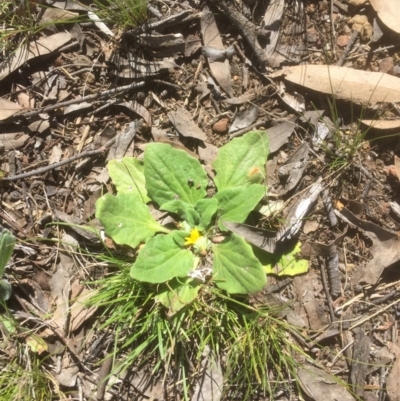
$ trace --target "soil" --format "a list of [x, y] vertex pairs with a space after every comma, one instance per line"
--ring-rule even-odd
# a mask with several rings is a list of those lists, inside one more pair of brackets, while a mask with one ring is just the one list
[[[400, 216], [396, 208], [400, 199], [400, 146], [398, 128], [379, 129], [361, 124], [360, 119], [395, 120], [400, 117], [397, 103], [365, 104], [340, 99], [272, 77], [272, 73], [289, 66], [310, 64], [335, 65], [344, 53], [344, 67], [362, 71], [373, 71], [398, 76], [400, 55], [397, 34], [384, 26], [370, 3], [341, 0], [330, 1], [284, 0], [283, 16], [269, 26], [263, 26], [270, 1], [250, 0], [220, 2], [189, 0], [180, 2], [151, 0], [147, 22], [128, 35], [109, 23], [116, 35], [112, 37], [92, 23], [58, 24], [30, 37], [30, 41], [65, 32], [71, 33], [73, 46], [61, 45], [44, 56], [33, 58], [3, 76], [12, 55], [4, 49], [0, 66], [1, 96], [8, 102], [0, 113], [0, 140], [2, 169], [0, 223], [17, 237], [18, 243], [5, 276], [12, 284], [14, 294], [7, 304], [22, 326], [37, 330], [53, 350], [61, 340], [39, 328], [46, 315], [58, 310], [54, 281], [63, 272], [68, 276], [75, 295], [85, 291], [84, 282], [102, 277], [108, 270], [71, 251], [69, 243], [94, 252], [101, 249], [98, 238], [78, 228], [81, 224], [101, 228], [95, 217], [95, 202], [105, 191], [113, 192], [106, 167], [108, 160], [128, 156], [140, 156], [146, 144], [153, 141], [162, 141], [187, 151], [201, 160], [211, 174], [215, 150], [233, 138], [251, 130], [272, 130], [289, 121], [294, 125], [283, 142], [270, 154], [267, 167], [270, 200], [283, 200], [284, 208], [271, 216], [249, 216], [262, 228], [277, 231], [288, 228], [289, 215], [320, 178], [324, 189], [301, 218], [303, 223], [295, 235], [302, 245], [302, 253], [309, 261], [309, 273], [294, 277], [269, 276], [268, 290], [292, 302], [292, 314], [285, 319], [298, 327], [303, 337], [299, 344], [325, 372], [348, 384], [348, 392], [337, 399], [355, 396], [370, 401], [399, 400], [395, 377], [399, 368], [398, 308], [400, 283], [397, 235], [400, 229]], [[235, 50], [221, 61], [212, 61], [204, 46], [219, 48], [214, 42], [205, 43], [202, 11], [208, 5], [224, 48]], [[62, 336], [63, 341], [74, 344], [77, 353], [88, 352], [81, 338], [89, 335], [93, 317], [89, 314]], [[301, 391], [294, 386], [292, 394], [275, 394], [264, 398], [254, 394], [254, 399], [292, 400], [301, 398], [311, 386], [315, 392], [308, 396], [317, 400], [315, 382], [302, 376]], [[265, 65], [257, 55], [257, 47], [246, 39], [246, 30], [259, 30], [258, 45], [264, 52], [276, 33], [278, 39]], [[315, 146], [315, 129], [322, 116], [329, 117], [328, 136], [319, 146]], [[226, 10], [224, 4], [247, 19], [249, 26], [239, 26]], [[304, 144], [308, 144], [306, 154], [297, 165], [290, 161]], [[55, 381], [76, 395], [79, 390], [76, 384], [70, 387], [57, 373]], [[186, 17], [162, 26], [162, 21], [186, 11]], [[346, 48], [360, 19], [360, 31], [350, 50]], [[108, 399], [124, 400], [116, 385]], [[268, 297], [257, 293], [255, 304], [268, 303]], [[51, 8], [67, 3], [67, 9], [75, 10], [71, 1], [46, 5]], [[5, 112], [12, 102], [19, 110], [6, 117]], [[143, 33], [163, 35], [161, 40], [146, 38]], [[110, 90], [137, 84], [116, 94]], [[14, 352], [12, 347], [3, 351], [4, 359]], [[329, 218], [328, 208], [334, 209], [335, 222]], [[290, 96], [299, 100], [295, 106], [287, 100]], [[349, 144], [356, 143], [355, 151], [348, 153]], [[288, 176], [281, 172], [286, 163], [289, 167]], [[38, 18], [39, 5], [31, 12]], [[123, 69], [129, 59], [133, 67]], [[371, 260], [377, 268], [370, 272]], [[383, 33], [378, 37], [377, 22]], [[66, 228], [58, 222], [75, 225]], [[150, 29], [153, 22], [161, 28]], [[103, 97], [89, 97], [104, 92]]]

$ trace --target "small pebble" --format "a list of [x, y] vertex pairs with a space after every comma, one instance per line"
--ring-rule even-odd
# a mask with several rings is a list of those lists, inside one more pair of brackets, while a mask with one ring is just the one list
[[347, 35], [342, 35], [338, 37], [337, 42], [338, 46], [343, 47], [344, 47], [348, 44], [349, 40], [349, 36]]
[[383, 58], [379, 63], [379, 71], [385, 73], [391, 73], [394, 67], [393, 58], [391, 57], [385, 57], [387, 58]]
[[228, 129], [229, 119], [228, 117], [224, 117], [219, 120], [213, 125], [212, 129], [215, 133], [222, 134], [226, 133]]

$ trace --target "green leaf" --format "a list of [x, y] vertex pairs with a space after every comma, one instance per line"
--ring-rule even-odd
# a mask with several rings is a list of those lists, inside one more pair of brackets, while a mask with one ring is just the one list
[[181, 200], [173, 200], [163, 204], [160, 208], [162, 210], [177, 214], [180, 218], [187, 221], [191, 227], [195, 227], [199, 222], [200, 218], [199, 213], [197, 213], [192, 205]]
[[134, 192], [140, 195], [144, 203], [150, 202], [150, 198], [147, 195], [147, 191], [145, 186], [144, 165], [142, 161], [132, 157], [125, 157], [121, 160], [110, 160], [108, 163], [108, 171], [114, 185], [119, 193]]
[[96, 203], [96, 216], [105, 228], [105, 232], [118, 244], [123, 245], [128, 245], [134, 248], [138, 246], [141, 242], [144, 242], [150, 238], [157, 232], [170, 232], [158, 223], [152, 216], [147, 205], [143, 202], [138, 194], [131, 192], [129, 193], [119, 193], [115, 196], [107, 194], [98, 199]]
[[7, 280], [3, 279], [1, 280], [0, 281], [0, 300], [2, 301], [6, 301], [11, 297], [12, 289], [11, 285], [10, 284]]
[[220, 191], [226, 188], [249, 185], [263, 182], [265, 173], [265, 165], [268, 154], [268, 140], [265, 131], [254, 131], [246, 134], [241, 137], [234, 139], [219, 149], [217, 158], [213, 163], [216, 174], [214, 181], [217, 188]]
[[[299, 259], [301, 252], [301, 244], [299, 241], [294, 248], [290, 251], [283, 255], [273, 255], [263, 251], [259, 250], [260, 255], [259, 260], [263, 265], [264, 269], [267, 274], [273, 274], [279, 276], [294, 276], [302, 274], [307, 272], [309, 263], [308, 260], [303, 259]], [[258, 253], [255, 254], [258, 256]]]
[[153, 283], [162, 283], [177, 277], [186, 277], [194, 265], [195, 258], [192, 252], [187, 249], [180, 247], [176, 242], [174, 238], [174, 233], [165, 235], [158, 235], [150, 239], [140, 251], [137, 259], [131, 269], [131, 276], [138, 281]]
[[199, 225], [202, 230], [208, 229], [211, 223], [212, 219], [216, 212], [218, 208], [218, 202], [216, 198], [212, 198], [201, 199], [197, 201], [194, 207], [197, 212], [198, 212], [200, 216], [200, 220]]
[[[225, 189], [217, 193], [214, 198], [216, 198], [218, 202], [218, 211], [220, 220], [225, 220], [240, 223], [244, 222], [250, 212], [254, 209], [265, 194], [265, 185], [254, 184], [247, 187], [243, 186], [239, 187], [234, 187]], [[221, 230], [227, 230], [221, 222], [219, 223]]]
[[5, 229], [3, 229], [0, 234], [0, 277], [2, 277], [4, 273], [4, 270], [13, 252], [16, 240], [9, 230]]
[[266, 275], [260, 262], [254, 255], [251, 246], [246, 243], [241, 237], [232, 234], [219, 244], [212, 246], [214, 256], [213, 275], [217, 286], [229, 293], [245, 294], [259, 291], [263, 289], [266, 284]]
[[153, 143], [146, 146], [144, 157], [144, 171], [148, 193], [153, 200], [157, 202], [159, 206], [163, 206], [166, 202], [178, 199], [193, 205], [199, 200], [206, 196], [206, 189], [208, 182], [206, 173], [197, 159], [190, 156], [185, 152], [174, 148], [167, 144], [159, 143]]
[[169, 311], [168, 316], [170, 317], [177, 312], [196, 299], [199, 291], [201, 287], [199, 282], [192, 279], [193, 278], [188, 278], [183, 282], [175, 279], [162, 287], [161, 292], [154, 298], [158, 301], [164, 305]]

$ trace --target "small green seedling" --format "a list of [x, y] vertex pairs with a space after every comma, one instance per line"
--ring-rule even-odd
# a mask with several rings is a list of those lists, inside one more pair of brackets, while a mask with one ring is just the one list
[[[2, 277], [4, 273], [5, 268], [13, 252], [15, 243], [15, 238], [7, 229], [3, 229], [0, 234], [0, 277]], [[0, 279], [0, 301], [6, 301], [10, 298], [11, 294], [11, 286], [9, 282], [4, 279]]]
[[[243, 223], [265, 195], [267, 189], [264, 184], [266, 159], [268, 155], [268, 138], [264, 131], [254, 131], [233, 140], [221, 148], [213, 165], [216, 174], [214, 181], [217, 192], [213, 197], [207, 197], [208, 178], [206, 172], [197, 159], [190, 156], [185, 152], [162, 143], [153, 143], [146, 146], [143, 162], [134, 157], [110, 161], [108, 165], [109, 173], [118, 192], [116, 196], [109, 194], [103, 196], [96, 202], [96, 216], [104, 226], [106, 232], [117, 244], [135, 247], [141, 246], [136, 260], [131, 269], [131, 276], [141, 282], [158, 284], [156, 299], [175, 313], [196, 298], [202, 285], [213, 284], [230, 294], [246, 294], [260, 291], [266, 284], [266, 269], [255, 255], [252, 247], [241, 237], [228, 231], [224, 225], [224, 221]], [[174, 227], [168, 228], [157, 222], [147, 204], [150, 200], [157, 204], [160, 210], [171, 213], [179, 218]]]

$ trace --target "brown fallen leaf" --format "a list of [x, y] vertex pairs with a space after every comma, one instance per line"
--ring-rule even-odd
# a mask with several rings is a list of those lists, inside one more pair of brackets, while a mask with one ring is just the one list
[[29, 43], [29, 46], [22, 46], [8, 59], [4, 62], [0, 64], [0, 80], [5, 78], [14, 71], [26, 62], [36, 58], [40, 56], [44, 56], [52, 53], [70, 41], [73, 37], [68, 33], [58, 33]]
[[284, 76], [285, 80], [301, 85], [313, 90], [334, 95], [339, 98], [355, 101], [370, 103], [381, 102], [400, 102], [400, 79], [391, 75], [383, 73], [357, 70], [345, 67], [322, 65], [311, 65], [307, 64], [285, 68], [269, 76], [273, 78]]
[[334, 401], [338, 400], [343, 401], [355, 401], [355, 398], [348, 392], [343, 384], [339, 383], [338, 379], [323, 370], [310, 365], [299, 369], [298, 371], [299, 383], [302, 389], [312, 400], [319, 401]]
[[171, 122], [175, 127], [180, 134], [185, 137], [190, 137], [198, 139], [202, 141], [206, 141], [206, 136], [203, 131], [199, 128], [192, 118], [192, 116], [190, 112], [183, 108], [179, 108], [175, 111], [171, 111], [168, 116]]
[[314, 294], [314, 288], [313, 283], [315, 280], [315, 274], [311, 269], [306, 275], [302, 275], [294, 277], [293, 282], [294, 288], [297, 295], [297, 301], [301, 304], [305, 311], [308, 319], [308, 325], [312, 330], [316, 330], [320, 329], [325, 326], [328, 322], [324, 312], [324, 307], [319, 303]]
[[272, 60], [272, 67], [278, 67], [280, 63], [276, 64], [274, 63], [275, 59], [274, 54], [277, 43], [278, 43], [280, 26], [285, 6], [285, 0], [277, 0], [269, 3], [263, 20], [265, 29], [269, 30], [271, 32], [270, 34], [269, 41], [265, 48], [265, 52], [267, 57]]
[[386, 380], [386, 388], [387, 394], [390, 400], [391, 401], [400, 401], [400, 383], [399, 379], [400, 375], [400, 350], [399, 346], [393, 343], [389, 342], [387, 344], [390, 352], [395, 355], [395, 360], [393, 364], [389, 375]]
[[400, 26], [398, 22], [398, 12], [400, 8], [400, 0], [393, 0], [389, 1], [385, 0], [370, 0], [370, 3], [377, 13], [379, 18], [383, 23], [385, 25], [396, 33], [400, 33]]
[[[223, 50], [225, 49], [213, 14], [206, 5], [203, 9], [201, 19], [201, 28], [204, 45], [217, 49]], [[223, 61], [219, 61], [209, 62], [209, 66], [212, 74], [224, 91], [231, 97], [233, 96], [231, 84], [231, 76], [229, 63], [228, 59]]]
[[371, 260], [367, 261], [366, 265], [358, 267], [353, 274], [352, 281], [353, 285], [360, 284], [369, 284], [374, 285], [378, 280], [385, 269], [397, 262], [400, 258], [400, 243], [397, 233], [389, 231], [370, 222], [361, 220], [356, 217], [348, 210], [344, 208], [341, 211], [335, 210], [335, 214], [341, 219], [351, 225], [359, 228], [372, 240], [373, 244], [369, 249], [369, 251], [373, 257]]
[[2, 148], [3, 146], [5, 150], [17, 149], [25, 145], [25, 143], [29, 140], [30, 136], [22, 132], [19, 132], [15, 133], [2, 133], [0, 136], [0, 145]]

